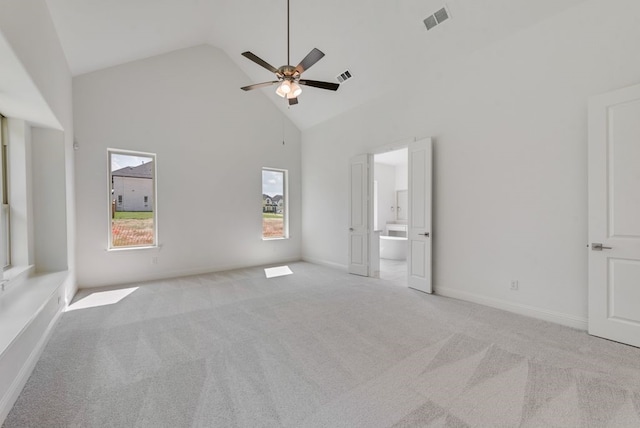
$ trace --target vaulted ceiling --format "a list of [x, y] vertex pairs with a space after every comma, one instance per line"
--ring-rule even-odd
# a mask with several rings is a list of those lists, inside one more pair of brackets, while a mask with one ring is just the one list
[[[290, 107], [270, 87], [246, 93], [238, 89], [238, 96], [251, 97], [266, 95], [303, 130], [404, 85], [420, 85], [421, 75], [426, 70], [440, 67], [448, 57], [466, 55], [586, 0], [322, 0], [291, 0], [291, 62], [295, 65], [315, 46], [327, 55], [303, 75], [308, 79], [332, 81], [348, 68], [354, 76], [336, 92], [305, 88], [298, 105]], [[72, 72], [77, 75], [179, 49], [207, 43], [224, 50], [247, 76], [247, 84], [272, 80], [273, 75], [240, 55], [248, 49], [276, 67], [286, 63], [286, 0], [46, 0]], [[453, 18], [427, 32], [422, 20], [446, 5]]]

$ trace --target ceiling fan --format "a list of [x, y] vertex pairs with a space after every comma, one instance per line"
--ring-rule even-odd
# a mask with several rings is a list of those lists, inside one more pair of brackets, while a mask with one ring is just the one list
[[277, 80], [250, 85], [240, 88], [245, 91], [279, 84], [276, 92], [279, 96], [288, 100], [289, 105], [293, 105], [298, 104], [298, 97], [302, 91], [301, 85], [335, 91], [339, 88], [339, 84], [330, 82], [326, 82], [313, 80], [301, 79], [301, 74], [312, 66], [322, 58], [325, 54], [315, 47], [296, 67], [289, 65], [290, 61], [290, 41], [289, 4], [289, 0], [287, 0], [287, 65], [276, 68], [249, 51], [243, 52], [242, 55], [252, 61], [275, 74]]

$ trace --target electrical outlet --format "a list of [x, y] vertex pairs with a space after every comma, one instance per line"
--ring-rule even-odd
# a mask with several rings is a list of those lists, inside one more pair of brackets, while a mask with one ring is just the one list
[[519, 289], [519, 285], [518, 280], [511, 280], [510, 289], [514, 291], [517, 291]]
[[158, 258], [157, 256], [153, 256], [151, 260], [151, 264], [153, 265], [157, 265], [158, 263]]

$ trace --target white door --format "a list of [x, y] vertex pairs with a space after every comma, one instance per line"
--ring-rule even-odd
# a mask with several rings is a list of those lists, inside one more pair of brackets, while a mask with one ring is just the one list
[[409, 159], [408, 172], [409, 176], [408, 187], [409, 194], [408, 209], [408, 283], [409, 287], [428, 293], [432, 293], [431, 262], [432, 180], [432, 143], [431, 138], [409, 143]]
[[588, 168], [589, 182], [589, 334], [640, 347], [640, 85], [591, 98], [589, 105], [589, 159]]
[[349, 237], [349, 265], [348, 267], [349, 273], [366, 276], [368, 275], [369, 259], [369, 248], [368, 231], [370, 209], [369, 208], [369, 174], [371, 159], [371, 155], [363, 154], [353, 158], [350, 163], [350, 192], [349, 196], [350, 204]]

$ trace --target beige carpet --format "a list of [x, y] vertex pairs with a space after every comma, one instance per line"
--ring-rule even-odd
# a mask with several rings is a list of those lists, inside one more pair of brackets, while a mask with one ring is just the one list
[[269, 279], [257, 268], [139, 284], [139, 289], [115, 304], [65, 313], [4, 427], [278, 427], [411, 427], [417, 426], [452, 427], [550, 427], [640, 427], [640, 349], [591, 337], [579, 331], [469, 303], [424, 294], [379, 280], [359, 277], [307, 263], [291, 263], [292, 275]]

